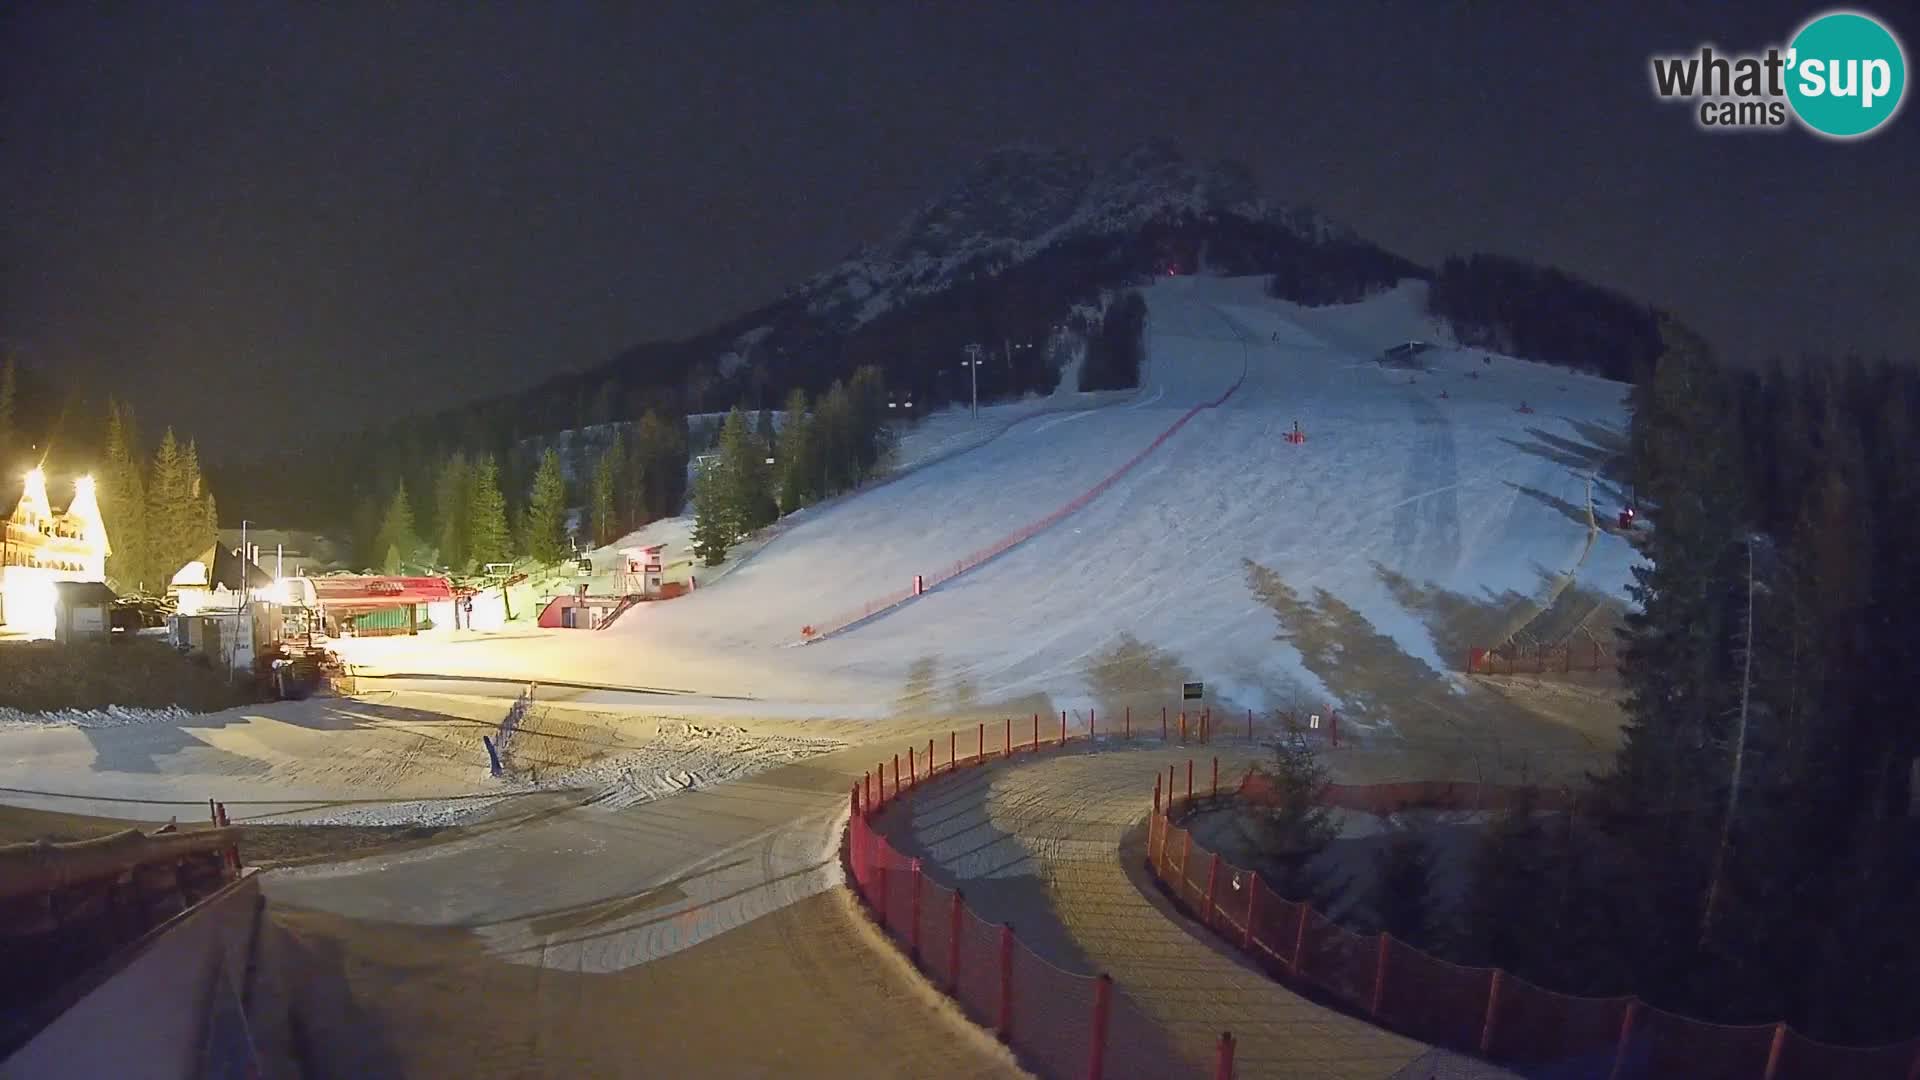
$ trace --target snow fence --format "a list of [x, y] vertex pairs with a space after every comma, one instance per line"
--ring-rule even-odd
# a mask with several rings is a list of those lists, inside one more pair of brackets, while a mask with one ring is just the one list
[[[1657, 1077], [1741, 1080], [1848, 1077], [1857, 1080], [1909, 1080], [1920, 1075], [1920, 1039], [1879, 1047], [1844, 1047], [1815, 1042], [1780, 1023], [1742, 1026], [1716, 1024], [1666, 1012], [1631, 996], [1593, 998], [1557, 993], [1495, 968], [1454, 965], [1381, 933], [1361, 935], [1337, 925], [1309, 905], [1285, 900], [1252, 871], [1236, 867], [1198, 844], [1177, 822], [1203, 801], [1221, 796], [1219, 785], [1195, 795], [1190, 761], [1186, 794], [1173, 797], [1174, 775], [1168, 775], [1165, 800], [1157, 776], [1148, 837], [1148, 868], [1179, 906], [1284, 983], [1421, 1041], [1486, 1058], [1529, 1075], [1612, 1078]], [[1504, 800], [1479, 785], [1436, 784], [1423, 793], [1414, 785], [1337, 786], [1328, 801], [1355, 808], [1496, 806]]]

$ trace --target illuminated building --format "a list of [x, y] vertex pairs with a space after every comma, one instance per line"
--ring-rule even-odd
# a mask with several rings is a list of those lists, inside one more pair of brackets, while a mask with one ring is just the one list
[[49, 501], [44, 473], [37, 468], [26, 475], [24, 491], [7, 519], [0, 523], [0, 625], [10, 632], [45, 638], [54, 633], [56, 581], [104, 581], [109, 545], [91, 477], [81, 477], [74, 482], [74, 495], [65, 512], [54, 512]]

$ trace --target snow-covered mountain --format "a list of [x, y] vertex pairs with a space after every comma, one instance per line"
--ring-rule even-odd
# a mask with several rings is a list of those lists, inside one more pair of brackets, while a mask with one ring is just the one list
[[1357, 235], [1309, 210], [1268, 199], [1250, 170], [1235, 161], [1204, 164], [1187, 160], [1170, 143], [1141, 144], [1111, 162], [1097, 163], [1083, 155], [1036, 145], [1011, 145], [992, 152], [965, 173], [954, 186], [916, 211], [884, 238], [795, 289], [813, 316], [846, 316], [858, 326], [912, 297], [941, 292], [968, 278], [998, 273], [1069, 241], [1136, 233], [1150, 226], [1204, 226], [1232, 222], [1275, 226], [1310, 244], [1358, 243]]

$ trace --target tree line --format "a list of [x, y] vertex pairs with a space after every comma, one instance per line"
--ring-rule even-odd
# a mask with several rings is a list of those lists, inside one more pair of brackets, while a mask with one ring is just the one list
[[891, 443], [887, 391], [880, 370], [865, 366], [844, 384], [836, 381], [818, 401], [811, 402], [803, 389], [789, 392], [779, 426], [763, 411], [758, 424], [750, 428], [744, 409], [731, 409], [722, 424], [715, 452], [697, 467], [691, 494], [694, 514], [693, 549], [708, 567], [722, 563], [732, 545], [782, 516], [858, 486], [873, 474]]
[[[1623, 638], [1624, 739], [1611, 765], [1575, 791], [1577, 813], [1543, 813], [1526, 798], [1481, 829], [1457, 908], [1436, 898], [1433, 853], [1420, 833], [1398, 830], [1383, 850], [1360, 921], [1460, 963], [1495, 965], [1550, 990], [1593, 996], [1633, 994], [1665, 1010], [1729, 1025], [1785, 1021], [1815, 1040], [1878, 1046], [1920, 1035], [1920, 1000], [1910, 990], [1920, 959], [1920, 720], [1920, 475], [1920, 371], [1849, 360], [1759, 371], [1724, 367], [1695, 335], [1668, 322], [1663, 353], [1632, 392], [1632, 476], [1646, 519]], [[1303, 872], [1335, 835], [1316, 799], [1325, 774], [1285, 747], [1266, 771], [1286, 798], [1254, 815], [1272, 878], [1289, 897], [1327, 903], [1341, 888]]]
[[[674, 423], [649, 410], [637, 423], [601, 425], [602, 440], [575, 439], [564, 455], [560, 446], [524, 443], [499, 454], [455, 448], [398, 470], [384, 496], [364, 496], [354, 516], [354, 552], [360, 565], [390, 573], [444, 569], [459, 573], [524, 557], [547, 565], [564, 559], [579, 545], [605, 545], [655, 519], [677, 514], [685, 498], [688, 438], [684, 418]], [[572, 510], [583, 505], [587, 511], [576, 530]]]
[[1430, 313], [1448, 320], [1462, 344], [1504, 352], [1526, 359], [1577, 369], [1627, 383], [1645, 378], [1664, 348], [1659, 311], [1560, 270], [1500, 255], [1474, 254], [1447, 258], [1431, 278], [1427, 304]]
[[171, 428], [166, 428], [152, 457], [146, 457], [132, 407], [110, 400], [104, 450], [104, 466], [96, 480], [96, 493], [111, 550], [107, 563], [107, 580], [121, 593], [163, 594], [175, 573], [188, 562], [202, 557], [216, 545], [218, 531], [215, 497], [202, 474], [197, 447], [192, 439], [180, 444]]

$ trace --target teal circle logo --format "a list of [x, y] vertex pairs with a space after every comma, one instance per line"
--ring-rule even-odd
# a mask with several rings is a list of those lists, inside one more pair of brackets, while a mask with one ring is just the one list
[[1806, 126], [1818, 133], [1838, 140], [1866, 135], [1886, 123], [1899, 110], [1905, 86], [1905, 57], [1898, 39], [1876, 19], [1855, 12], [1840, 11], [1818, 16], [1803, 27], [1789, 44], [1787, 95], [1794, 112]]

